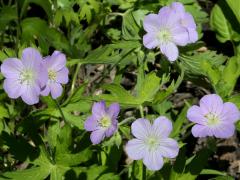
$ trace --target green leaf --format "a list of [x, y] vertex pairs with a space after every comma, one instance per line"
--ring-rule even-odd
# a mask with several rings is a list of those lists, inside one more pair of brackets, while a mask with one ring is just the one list
[[9, 117], [9, 114], [7, 109], [2, 105], [0, 105], [0, 119], [6, 118]]
[[130, 107], [134, 107], [139, 105], [140, 103], [137, 98], [133, 96], [127, 91], [122, 87], [116, 84], [107, 84], [102, 86], [102, 88], [106, 90], [111, 92], [111, 94], [103, 94], [98, 96], [97, 95], [98, 99], [103, 99], [110, 102], [117, 102], [124, 106]]
[[[130, 11], [126, 13], [123, 16], [122, 31], [123, 39], [126, 40], [139, 40], [141, 39], [139, 35], [138, 34], [140, 30], [140, 28], [136, 22], [135, 18], [138, 18], [139, 19], [142, 14], [145, 14], [143, 13], [135, 13], [134, 15], [132, 11]], [[134, 16], [135, 14], [135, 17]]]
[[200, 174], [205, 175], [218, 175], [225, 176], [228, 174], [226, 172], [218, 171], [219, 170], [207, 169], [203, 169]]
[[13, 21], [17, 21], [17, 11], [15, 6], [3, 6], [2, 8], [1, 6], [0, 17], [0, 31], [4, 30], [9, 23]]
[[[182, 70], [181, 74], [178, 78], [176, 82], [173, 80], [169, 86], [165, 89], [157, 93], [154, 98], [153, 104], [161, 103], [162, 102], [176, 90], [180, 85], [183, 80], [184, 76], [184, 70]], [[161, 85], [162, 83], [162, 85], [166, 83], [167, 80], [168, 82], [168, 76], [167, 78], [163, 76], [162, 79]]]
[[12, 179], [15, 180], [41, 180], [45, 179], [49, 175], [49, 171], [50, 171], [48, 167], [33, 167], [33, 168], [19, 171], [9, 172], [3, 173], [5, 174], [0, 175], [0, 180]]
[[227, 3], [233, 12], [237, 19], [240, 25], [240, 10], [239, 12], [240, 6], [240, 1], [232, 0], [226, 0]]
[[222, 73], [220, 82], [215, 86], [216, 90], [220, 95], [224, 97], [226, 96], [230, 96], [233, 91], [235, 86], [237, 82], [237, 80], [240, 75], [240, 70], [239, 57], [233, 57], [229, 59], [227, 64], [224, 69]]
[[23, 42], [28, 43], [34, 42], [34, 44], [37, 39], [42, 50], [45, 54], [48, 54], [48, 50], [50, 46], [52, 46], [59, 50], [64, 50], [68, 52], [70, 51], [69, 43], [67, 41], [65, 37], [60, 32], [53, 28], [49, 28], [46, 22], [46, 21], [43, 20], [39, 18], [28, 18], [24, 19], [21, 23], [22, 30], [22, 34], [21, 38]]
[[[225, 16], [222, 10], [219, 6], [220, 5], [216, 4], [213, 9], [211, 13], [210, 24], [213, 30], [216, 31], [217, 35], [218, 36], [216, 36], [219, 41], [223, 43], [229, 40], [239, 40], [239, 34], [233, 30], [233, 29], [230, 23], [226, 17]], [[224, 10], [227, 11], [227, 9]]]
[[208, 77], [211, 82], [213, 86], [217, 86], [216, 85], [219, 81], [221, 77], [221, 73], [220, 73], [219, 69], [215, 68], [207, 61], [204, 61], [200, 64], [202, 64], [202, 68], [204, 75], [205, 73], [207, 77]]
[[147, 74], [144, 80], [140, 89], [139, 88], [139, 93], [137, 97], [137, 98], [141, 103], [141, 104], [147, 101], [150, 102], [152, 101], [156, 93], [159, 91], [160, 87], [160, 78], [153, 72], [148, 74]]
[[190, 55], [188, 55], [182, 54], [180, 57], [181, 62], [183, 67], [185, 71], [188, 75], [206, 75], [205, 71], [203, 69], [202, 63], [207, 61], [207, 63], [208, 63], [215, 67], [219, 67], [221, 65], [226, 61], [227, 57], [221, 54], [217, 54], [216, 51], [212, 51], [208, 50], [209, 51], [201, 52], [195, 52], [194, 54]]
[[189, 107], [188, 107], [186, 104], [179, 115], [178, 115], [176, 120], [173, 125], [173, 130], [171, 134], [170, 135], [171, 137], [175, 137], [179, 135], [181, 131], [182, 127], [184, 123], [185, 121], [186, 123], [187, 118], [186, 120], [187, 111]]
[[35, 0], [25, 0], [22, 8], [21, 9], [21, 18], [27, 9], [30, 3], [34, 3], [34, 4], [38, 5], [43, 8], [43, 9], [48, 16], [49, 19], [51, 19], [52, 13], [51, 15], [52, 11], [52, 6], [50, 2], [49, 1]]
[[92, 150], [88, 149], [86, 149], [78, 153], [73, 154], [69, 153], [65, 153], [59, 154], [56, 155], [56, 160], [57, 164], [65, 166], [75, 166], [81, 163], [83, 163], [87, 161], [91, 158], [93, 153]]

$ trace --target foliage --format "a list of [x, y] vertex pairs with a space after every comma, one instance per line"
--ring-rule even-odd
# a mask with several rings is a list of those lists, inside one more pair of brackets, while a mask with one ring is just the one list
[[[205, 146], [196, 145], [197, 141], [193, 141], [190, 128], [192, 124], [186, 118], [188, 108], [207, 92], [217, 93], [226, 101], [234, 102], [240, 109], [240, 98], [238, 82], [240, 74], [240, 1], [234, 0], [218, 0], [216, 4], [208, 1], [186, 0], [178, 0], [185, 5], [186, 11], [192, 14], [197, 25], [199, 41], [184, 47], [180, 47], [179, 59], [173, 63], [168, 62], [158, 49], [154, 50], [149, 50], [144, 47], [142, 40], [144, 34], [143, 23], [144, 17], [150, 13], [157, 13], [161, 7], [171, 4], [175, 0], [44, 0], [1, 0], [0, 5], [0, 62], [12, 57], [20, 57], [23, 49], [27, 47], [35, 47], [46, 57], [56, 49], [66, 54], [70, 81], [64, 88], [64, 93], [55, 101], [50, 96], [41, 98], [41, 102], [33, 106], [28, 106], [19, 99], [15, 100], [9, 98], [3, 90], [3, 75], [0, 76], [0, 179], [29, 180], [36, 180], [49, 179], [53, 180], [66, 179], [112, 180], [125, 179], [143, 179], [143, 167], [141, 161], [132, 161], [127, 158], [124, 149], [127, 140], [131, 139], [130, 123], [143, 115], [152, 120], [161, 115], [167, 116], [173, 122], [173, 130], [170, 136], [178, 141], [180, 145], [180, 152], [176, 160], [172, 161], [165, 160], [165, 166], [159, 171], [153, 172], [147, 170], [146, 179], [192, 180], [197, 178], [202, 179], [235, 179], [226, 172], [220, 170], [208, 163], [217, 149], [216, 141], [212, 139], [204, 140]], [[103, 100], [108, 104], [118, 102], [121, 106], [121, 112], [118, 118], [119, 124], [118, 131], [99, 145], [92, 145], [89, 139], [89, 135], [84, 128], [84, 122], [91, 113], [92, 102]], [[216, 39], [207, 35], [208, 30], [216, 34]], [[212, 7], [210, 13], [206, 8], [209, 2]], [[240, 132], [240, 122], [235, 127]], [[217, 44], [209, 43], [213, 38]]]

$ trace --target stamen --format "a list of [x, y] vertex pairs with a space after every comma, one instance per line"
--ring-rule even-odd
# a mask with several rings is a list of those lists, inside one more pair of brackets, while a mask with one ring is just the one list
[[105, 116], [99, 121], [99, 125], [104, 128], [108, 128], [111, 124], [111, 119], [109, 117]]
[[56, 71], [50, 70], [48, 70], [48, 74], [49, 80], [55, 82], [56, 81], [57, 75]]
[[220, 119], [219, 118], [216, 114], [210, 113], [205, 116], [208, 120], [207, 125], [212, 126], [218, 125], [220, 123]]

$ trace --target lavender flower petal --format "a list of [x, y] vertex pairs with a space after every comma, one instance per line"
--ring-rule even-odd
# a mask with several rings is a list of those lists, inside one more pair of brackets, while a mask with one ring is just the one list
[[240, 113], [238, 109], [235, 104], [231, 103], [232, 102], [227, 102], [223, 104], [223, 110], [220, 117], [223, 121], [232, 122], [234, 123], [235, 122], [240, 119]]
[[5, 76], [3, 77], [10, 78], [14, 78], [14, 79], [18, 78], [21, 71], [24, 67], [22, 63], [19, 59], [15, 58], [9, 58], [5, 60], [1, 66], [1, 73]]
[[144, 156], [143, 161], [143, 162], [147, 167], [150, 171], [151, 170], [155, 171], [161, 169], [163, 165], [163, 159], [161, 155], [161, 154], [156, 151], [150, 151], [148, 155], [146, 156]]
[[213, 134], [209, 128], [207, 126], [201, 125], [195, 124], [197, 125], [194, 125], [191, 131], [194, 137], [202, 137], [213, 136]]
[[169, 43], [162, 44], [160, 45], [160, 49], [163, 54], [166, 55], [166, 56], [170, 62], [172, 62], [176, 60], [177, 60], [179, 54], [177, 46], [173, 43], [171, 42], [167, 42]]
[[170, 158], [174, 158], [178, 155], [179, 151], [179, 147], [177, 142], [173, 139], [169, 138], [164, 138], [166, 139], [163, 139], [160, 141], [161, 145], [158, 150], [160, 154], [164, 157]]
[[99, 144], [105, 137], [105, 131], [102, 129], [98, 129], [100, 130], [96, 130], [92, 132], [90, 136], [91, 141], [95, 146], [95, 144]]
[[146, 119], [138, 119], [132, 123], [131, 128], [132, 134], [137, 138], [142, 140], [146, 139], [148, 135], [151, 131], [151, 126], [150, 122]]
[[147, 149], [146, 149], [143, 141], [138, 139], [133, 139], [127, 142], [126, 147], [125, 149], [129, 157], [134, 160], [138, 160], [143, 159], [143, 158], [146, 154], [147, 153]]
[[154, 121], [152, 128], [152, 132], [156, 135], [160, 137], [165, 138], [169, 136], [172, 130], [172, 125], [171, 121], [166, 118], [167, 117], [161, 116], [159, 117], [155, 120]]
[[58, 83], [52, 83], [48, 86], [50, 86], [51, 95], [53, 99], [56, 99], [61, 96], [61, 95], [63, 91], [63, 90], [62, 86]]
[[118, 103], [115, 103], [111, 104], [107, 110], [107, 114], [113, 119], [117, 119], [117, 117], [120, 111], [120, 107]]
[[200, 101], [200, 107], [204, 115], [205, 114], [206, 114], [210, 112], [213, 112], [217, 114], [220, 114], [223, 108], [223, 103], [222, 99], [217, 95], [215, 94], [211, 94], [209, 95], [205, 95]]
[[192, 107], [188, 109], [187, 114], [187, 118], [191, 121], [199, 124], [203, 124], [202, 125], [206, 123], [207, 119], [205, 118], [203, 113], [202, 112], [201, 108], [198, 106], [195, 105], [193, 106]]
[[92, 110], [92, 114], [94, 114], [94, 115], [97, 119], [101, 119], [106, 113], [106, 105], [104, 101], [100, 101], [102, 102], [97, 102], [93, 104]]

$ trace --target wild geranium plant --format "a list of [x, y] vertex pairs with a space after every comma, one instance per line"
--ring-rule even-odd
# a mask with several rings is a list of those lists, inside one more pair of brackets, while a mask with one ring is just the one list
[[230, 180], [239, 179], [239, 166], [240, 98], [239, 82], [240, 70], [240, 31], [239, 2], [235, 0], [206, 1], [202, 0], [167, 0], [151, 1], [123, 0], [119, 1], [105, 0], [73, 0], [69, 1], [57, 0], [40, 1], [18, 0], [4, 1], [0, 2], [0, 124], [0, 179], [27, 180], [73, 180], [78, 179], [95, 180], [129, 180], [177, 180], [213, 179]]

